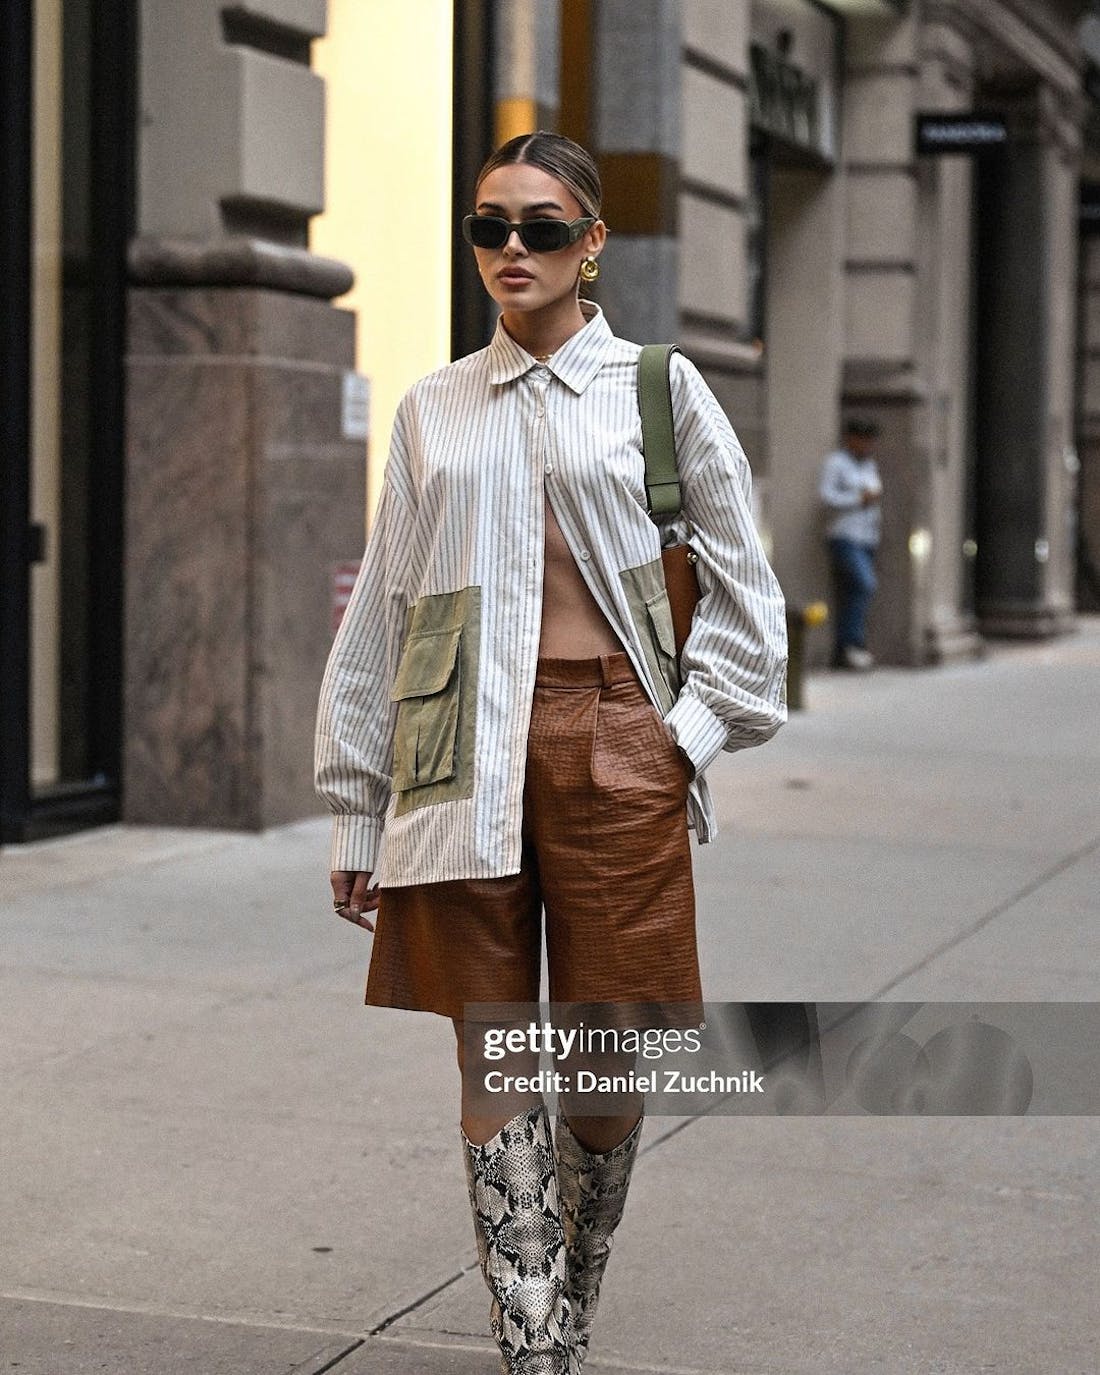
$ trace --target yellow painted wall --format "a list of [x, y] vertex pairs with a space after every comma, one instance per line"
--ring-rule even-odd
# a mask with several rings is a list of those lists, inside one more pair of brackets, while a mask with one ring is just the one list
[[328, 35], [313, 44], [313, 67], [326, 80], [326, 211], [311, 223], [311, 249], [350, 264], [357, 283], [337, 304], [357, 311], [357, 368], [370, 379], [371, 401], [367, 507], [374, 512], [397, 403], [411, 382], [450, 359], [450, 265], [455, 232], [451, 211], [452, 0], [328, 0]]

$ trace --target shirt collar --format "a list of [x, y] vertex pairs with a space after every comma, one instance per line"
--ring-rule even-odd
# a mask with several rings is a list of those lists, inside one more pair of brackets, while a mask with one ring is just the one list
[[[579, 305], [587, 323], [560, 346], [545, 365], [552, 373], [578, 394], [582, 393], [598, 372], [607, 354], [613, 335], [600, 306], [594, 302], [581, 299]], [[512, 381], [540, 364], [504, 328], [502, 318], [498, 318], [495, 332], [488, 347], [489, 381], [494, 384]]]

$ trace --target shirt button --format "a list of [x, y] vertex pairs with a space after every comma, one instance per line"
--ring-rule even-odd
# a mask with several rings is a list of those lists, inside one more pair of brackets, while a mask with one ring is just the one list
[[549, 462], [545, 464], [544, 471], [547, 475], [553, 472], [553, 464]]
[[586, 549], [581, 549], [579, 556], [582, 560], [586, 561], [590, 559], [590, 552]]

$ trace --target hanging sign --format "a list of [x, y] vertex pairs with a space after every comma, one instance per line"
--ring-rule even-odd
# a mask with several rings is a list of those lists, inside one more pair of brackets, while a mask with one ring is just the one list
[[1008, 139], [1007, 123], [1003, 116], [978, 112], [956, 113], [916, 114], [915, 139], [917, 155], [942, 154], [973, 154], [1003, 145]]
[[366, 440], [369, 435], [369, 383], [367, 377], [350, 370], [344, 372], [342, 378], [341, 413], [341, 432], [343, 438], [351, 440]]

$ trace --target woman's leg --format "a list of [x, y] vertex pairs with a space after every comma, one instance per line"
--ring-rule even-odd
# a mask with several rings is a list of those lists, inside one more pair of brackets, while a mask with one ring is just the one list
[[[637, 1055], [633, 1052], [625, 1053], [612, 1049], [597, 1049], [590, 1043], [583, 1051], [576, 1051], [561, 1063], [563, 1072], [571, 1086], [583, 1081], [577, 1077], [583, 1073], [601, 1084], [601, 1090], [593, 1092], [579, 1092], [567, 1089], [559, 1095], [560, 1108], [574, 1137], [587, 1152], [596, 1153], [606, 1152], [620, 1145], [632, 1131], [644, 1112], [644, 1095], [629, 1089], [628, 1075], [636, 1069]], [[576, 1045], [581, 1045], [580, 1034], [584, 1031], [586, 1021], [599, 1025], [612, 1010], [610, 1005], [602, 1009], [599, 1004], [563, 1005], [559, 1012], [560, 1026], [577, 1033]]]
[[[555, 1129], [555, 1150], [562, 1221], [567, 1250], [567, 1297], [571, 1306], [579, 1363], [584, 1361], [597, 1308], [601, 1284], [610, 1255], [614, 1234], [623, 1216], [642, 1129], [644, 1095], [625, 1091], [599, 1093], [600, 1114], [593, 1113], [595, 1094], [560, 1094]], [[607, 1053], [570, 1058], [571, 1083], [582, 1069], [601, 1077], [624, 1078], [635, 1067], [636, 1055]]]
[[[541, 1095], [534, 1093], [506, 1096], [475, 1092], [464, 1082], [460, 1137], [479, 1259], [492, 1299], [490, 1315], [504, 1374], [575, 1375], [571, 1318], [565, 1294], [565, 1257], [549, 1118]], [[537, 1004], [541, 949], [541, 902], [536, 869], [525, 853], [520, 873], [495, 878], [448, 881], [384, 889], [368, 978], [367, 1002], [441, 1012], [454, 1023], [460, 1070], [466, 1058], [463, 1012], [482, 1021], [495, 1004]], [[534, 1072], [538, 1064], [510, 1054], [509, 1073]]]
[[[459, 1019], [452, 1019], [456, 1037], [456, 1052], [463, 1085], [461, 1127], [471, 1144], [484, 1144], [499, 1132], [501, 1128], [519, 1112], [527, 1111], [543, 1102], [542, 1095], [534, 1093], [509, 1093], [498, 1111], [486, 1111], [484, 1106], [487, 1094], [476, 1091], [467, 1081], [465, 1045], [465, 1022]], [[538, 1056], [526, 1052], [517, 1054], [509, 1053], [507, 1059], [507, 1074], [532, 1075], [538, 1070]]]
[[[639, 1094], [602, 1095], [601, 1108], [623, 1108], [614, 1116], [584, 1113], [593, 1095], [561, 1094], [553, 1141], [542, 1095], [516, 1095], [497, 1113], [463, 1111], [461, 1125], [466, 1147], [467, 1177], [483, 1273], [494, 1297], [490, 1322], [503, 1354], [502, 1371], [525, 1369], [518, 1361], [520, 1351], [545, 1352], [549, 1360], [560, 1359], [562, 1372], [579, 1370], [585, 1356], [614, 1232], [622, 1218], [641, 1132], [645, 1098]], [[624, 1075], [634, 1066], [634, 1055], [585, 1055], [570, 1063], [570, 1074], [584, 1068], [600, 1076]], [[468, 1092], [465, 1022], [454, 1019], [457, 1056], [464, 1083], [463, 1099], [479, 1104], [484, 1095]], [[531, 1076], [538, 1070], [538, 1055], [527, 1052], [508, 1056], [508, 1074]], [[515, 1206], [513, 1182], [535, 1194], [536, 1206]], [[526, 1252], [541, 1274], [523, 1273], [519, 1258]], [[504, 1219], [494, 1236], [493, 1217]]]
[[[585, 661], [541, 661], [529, 737], [527, 781], [546, 917], [551, 1008], [597, 1034], [609, 1027], [679, 1024], [697, 1024], [702, 1014], [686, 804], [690, 770], [624, 653]], [[555, 1141], [562, 1215], [568, 1251], [568, 1297], [573, 1310], [579, 1358], [584, 1358], [614, 1234], [623, 1215], [643, 1125], [644, 1099], [627, 1086], [620, 1095], [601, 1094], [599, 1103], [574, 1080], [577, 1092], [560, 1094]], [[572, 1055], [564, 1073], [587, 1067], [622, 1076], [636, 1066], [634, 1054], [593, 1056], [591, 1046], [604, 1043], [585, 1036], [590, 1067]], [[683, 1021], [673, 1006], [686, 1004], [693, 1014]]]
[[[482, 1273], [492, 1296], [490, 1326], [500, 1349], [502, 1375], [575, 1375], [578, 1370], [571, 1309], [566, 1294], [566, 1248], [560, 1209], [551, 1125], [543, 1097], [530, 1093], [531, 1106], [515, 1111], [516, 1099], [497, 1115], [463, 1113], [461, 1132], [468, 1189]], [[463, 1022], [454, 1020], [460, 1068], [466, 1073]], [[509, 1072], [529, 1072], [529, 1064], [520, 1069], [518, 1062]]]
[[581, 1365], [586, 1357], [604, 1273], [610, 1256], [614, 1235], [623, 1215], [642, 1130], [644, 1111], [640, 1111], [626, 1134], [614, 1145], [598, 1151], [586, 1147], [573, 1132], [571, 1123], [559, 1104], [554, 1143], [562, 1223], [567, 1253], [567, 1281], [565, 1293], [571, 1309], [577, 1359]]

